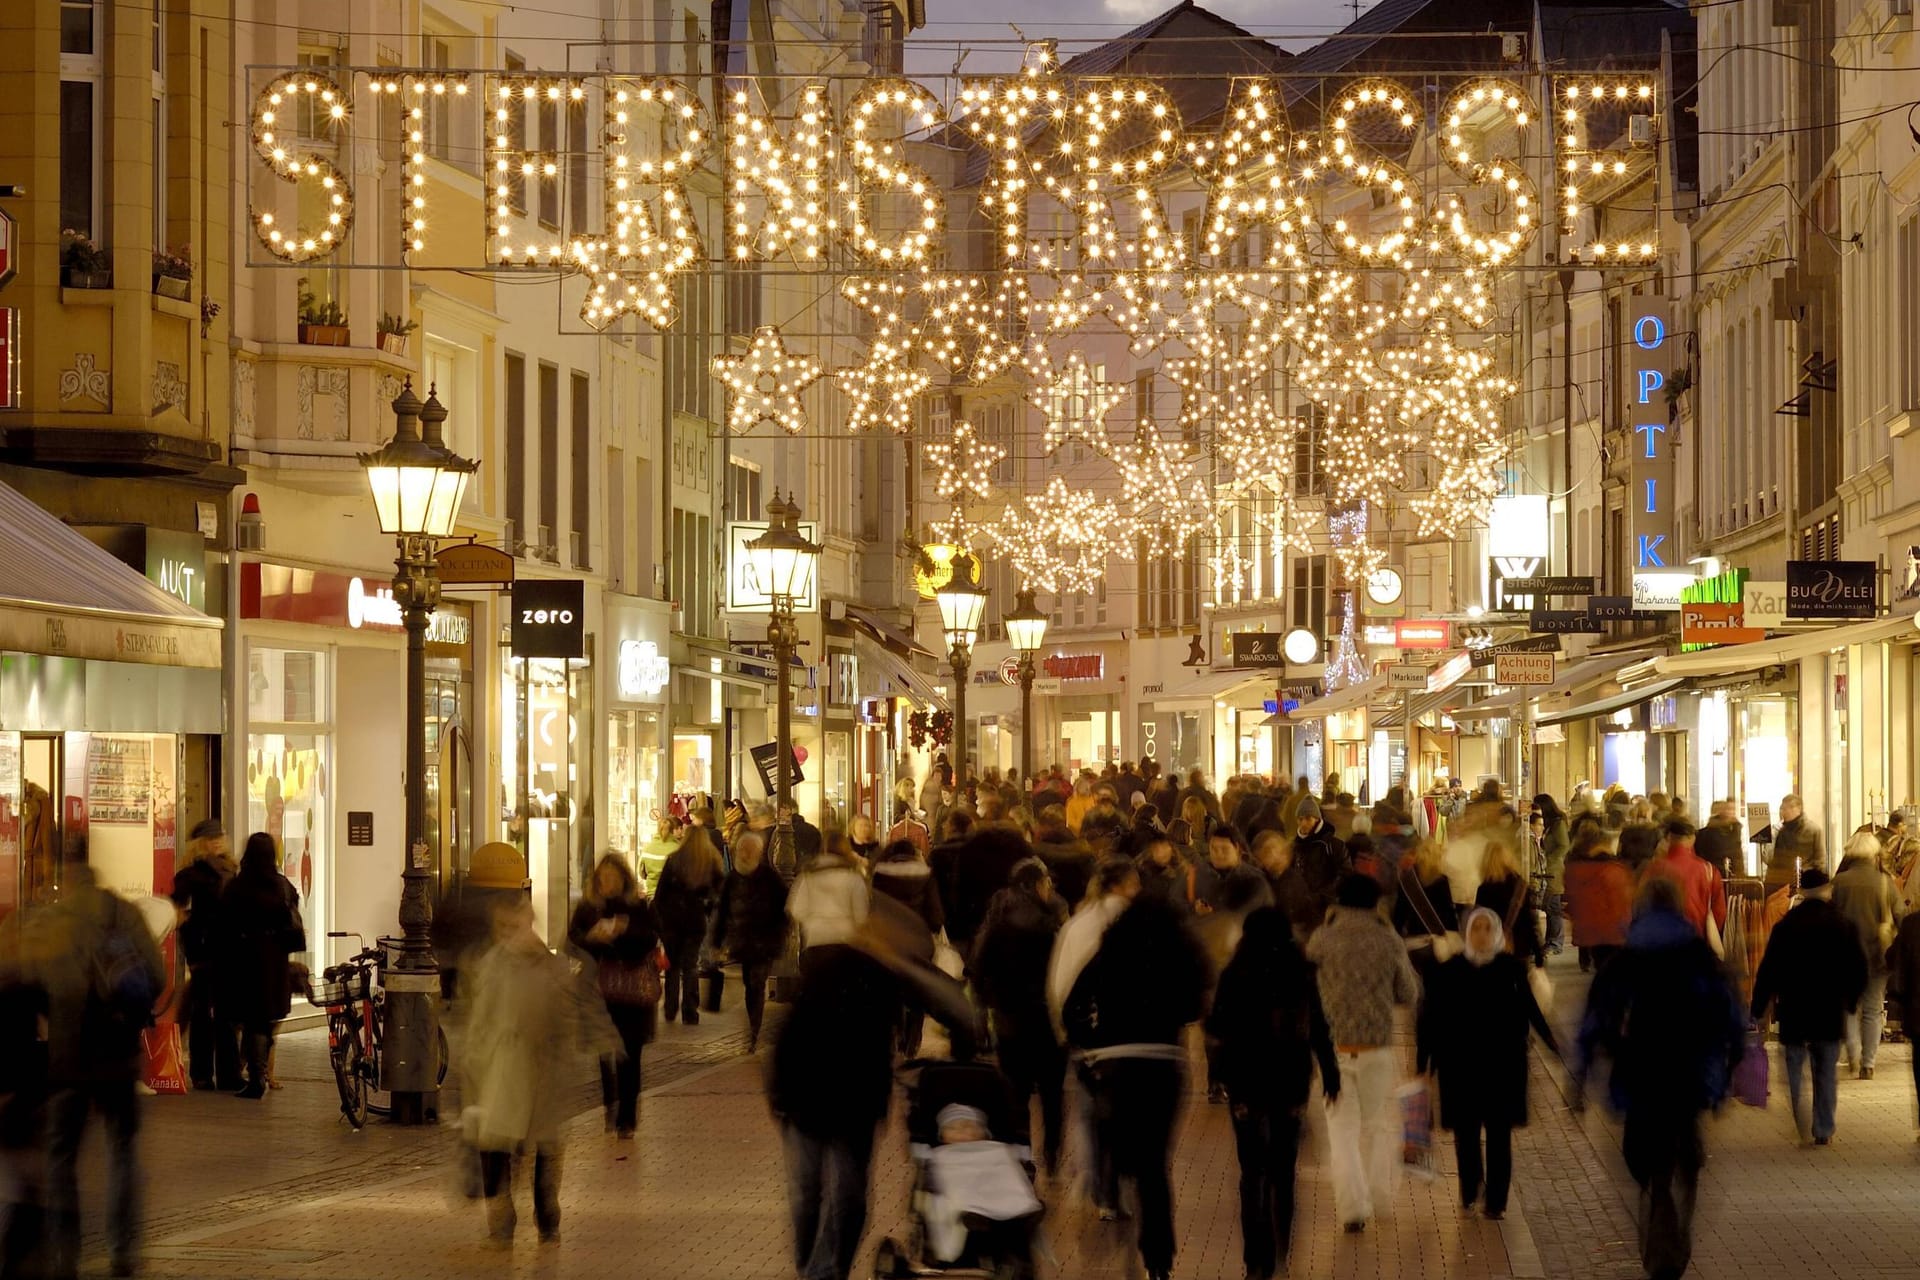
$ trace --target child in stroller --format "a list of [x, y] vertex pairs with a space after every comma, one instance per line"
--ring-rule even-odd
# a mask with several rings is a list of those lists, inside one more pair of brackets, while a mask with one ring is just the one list
[[916, 1168], [909, 1209], [913, 1233], [905, 1247], [891, 1239], [883, 1241], [876, 1255], [875, 1274], [885, 1280], [925, 1275], [990, 1276], [998, 1280], [1025, 1280], [1033, 1275], [1034, 1234], [1044, 1208], [1034, 1192], [1032, 1156], [1025, 1146], [996, 1141], [993, 1134], [1015, 1131], [1013, 1108], [1005, 1081], [990, 1062], [925, 1061], [907, 1066], [909, 1152]]

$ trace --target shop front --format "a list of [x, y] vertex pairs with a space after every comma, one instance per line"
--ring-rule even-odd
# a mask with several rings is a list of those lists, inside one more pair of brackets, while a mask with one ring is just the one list
[[[1127, 653], [1125, 642], [1064, 643], [1039, 658], [1035, 692], [1039, 693], [1040, 681], [1057, 682], [1058, 692], [1049, 694], [1058, 736], [1051, 745], [1035, 740], [1035, 765], [1059, 763], [1071, 770], [1082, 768], [1102, 769], [1106, 764], [1138, 759], [1138, 739], [1128, 735], [1126, 721], [1134, 709], [1128, 702], [1125, 674], [1115, 669]], [[1014, 704], [1017, 709], [1018, 689], [1013, 689]]]
[[604, 847], [624, 855], [635, 865], [666, 813], [665, 797], [670, 794], [669, 698], [672, 681], [670, 654], [671, 610], [666, 603], [643, 598], [609, 594], [604, 597], [605, 636], [613, 656], [614, 675], [607, 696], [604, 752]]
[[[404, 829], [404, 736], [394, 710], [406, 707], [404, 624], [387, 581], [372, 574], [250, 557], [237, 566], [239, 632], [232, 698], [237, 715], [232, 785], [244, 814], [244, 832], [266, 831], [280, 843], [283, 871], [299, 892], [315, 963], [331, 963], [353, 949], [350, 939], [327, 940], [331, 931], [355, 933], [370, 941], [394, 930]], [[436, 897], [455, 882], [481, 838], [475, 809], [477, 648], [476, 603], [448, 599], [434, 613], [428, 630], [425, 722], [428, 847], [432, 850]]]

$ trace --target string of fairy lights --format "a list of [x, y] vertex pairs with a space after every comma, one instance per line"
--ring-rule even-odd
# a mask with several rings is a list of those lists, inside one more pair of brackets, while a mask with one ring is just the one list
[[[771, 104], [767, 80], [728, 81], [723, 104], [670, 77], [298, 67], [275, 75], [254, 103], [253, 145], [285, 195], [297, 189], [301, 216], [283, 219], [278, 197], [252, 213], [260, 244], [287, 263], [323, 260], [346, 247], [355, 209], [351, 179], [289, 115], [340, 141], [350, 124], [355, 86], [399, 102], [403, 253], [422, 254], [434, 239], [426, 169], [435, 115], [471, 101], [485, 118], [489, 271], [567, 272], [586, 281], [581, 317], [598, 330], [632, 317], [664, 330], [678, 322], [682, 286], [724, 262], [791, 264], [862, 314], [860, 361], [840, 368], [790, 347], [779, 326], [762, 326], [710, 367], [726, 390], [729, 431], [806, 431], [808, 388], [825, 378], [840, 392], [846, 431], [916, 432], [934, 395], [1009, 388], [1039, 415], [1041, 454], [1103, 469], [1113, 483], [1068, 482], [1049, 461], [1026, 492], [998, 492], [992, 478], [1005, 453], [963, 415], [923, 449], [947, 515], [932, 533], [960, 547], [995, 546], [1033, 588], [1090, 591], [1114, 559], [1175, 556], [1234, 510], [1260, 509], [1273, 555], [1325, 545], [1350, 584], [1382, 562], [1368, 532], [1374, 512], [1407, 511], [1420, 536], [1447, 536], [1482, 518], [1500, 486], [1506, 404], [1516, 392], [1494, 324], [1515, 269], [1544, 231], [1566, 262], [1641, 269], [1659, 259], [1655, 232], [1599, 238], [1596, 208], [1654, 178], [1656, 86], [1641, 76], [1552, 75], [1548, 113], [1515, 81], [1463, 74], [1431, 120], [1422, 94], [1385, 78], [1356, 80], [1312, 111], [1292, 110], [1280, 79], [1235, 76], [1205, 125], [1184, 123], [1171, 85], [1135, 75], [1078, 76], [1041, 42], [1018, 73], [963, 82], [950, 103], [909, 78], [863, 78], [849, 93], [806, 79]], [[530, 184], [554, 182], [567, 163], [552, 122], [527, 146], [532, 118], [599, 120], [604, 217], [595, 233], [560, 234], [525, 216]], [[1136, 362], [1153, 361], [1179, 390], [1179, 411], [1167, 429], [1137, 408], [1130, 432], [1107, 423], [1125, 396], [1088, 352], [1101, 339]], [[715, 247], [704, 240], [688, 184], [704, 172], [717, 181], [724, 216]], [[1238, 545], [1223, 537], [1209, 564], [1217, 592], [1240, 592], [1252, 567]], [[959, 150], [972, 166], [961, 183], [939, 164]], [[979, 246], [973, 270], [953, 263], [967, 239]], [[1300, 476], [1303, 453], [1316, 471], [1309, 501]]]

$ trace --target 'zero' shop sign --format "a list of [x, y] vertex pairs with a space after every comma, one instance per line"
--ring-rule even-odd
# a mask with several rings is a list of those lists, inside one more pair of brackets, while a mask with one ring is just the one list
[[584, 583], [576, 579], [530, 580], [522, 579], [514, 584], [511, 594], [511, 652], [515, 658], [578, 659], [584, 658]]

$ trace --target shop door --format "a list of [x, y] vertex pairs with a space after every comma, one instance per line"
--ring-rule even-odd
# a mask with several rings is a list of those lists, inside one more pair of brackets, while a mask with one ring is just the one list
[[29, 734], [22, 737], [21, 855], [20, 902], [27, 907], [42, 905], [51, 899], [59, 886], [65, 826], [60, 798], [64, 793], [64, 736]]
[[430, 663], [426, 676], [425, 720], [426, 766], [423, 776], [427, 791], [425, 836], [429, 849], [435, 851], [436, 898], [466, 867], [470, 851], [472, 755], [467, 720], [471, 689], [456, 666]]

